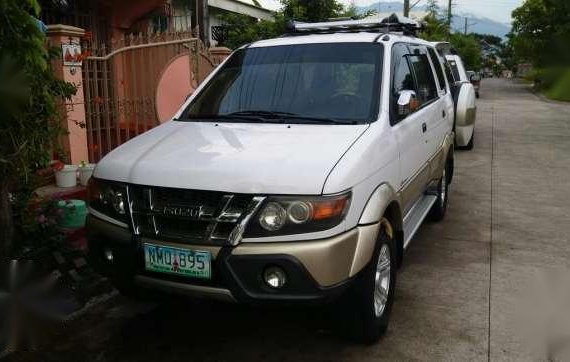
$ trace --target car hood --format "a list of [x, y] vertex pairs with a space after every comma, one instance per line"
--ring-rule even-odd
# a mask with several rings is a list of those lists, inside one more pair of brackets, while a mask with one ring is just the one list
[[224, 191], [238, 193], [289, 194], [320, 194], [329, 173], [343, 155], [366, 129], [369, 125], [329, 125], [209, 123], [171, 121], [153, 129], [115, 149], [100, 161], [93, 174], [98, 178], [145, 185], [192, 189]]

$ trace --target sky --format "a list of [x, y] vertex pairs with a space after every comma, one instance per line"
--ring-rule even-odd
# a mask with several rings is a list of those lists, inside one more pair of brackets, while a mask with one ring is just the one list
[[[504, 23], [511, 23], [511, 12], [522, 4], [524, 0], [453, 0], [454, 7], [452, 8], [460, 12], [471, 13], [474, 15], [490, 18], [490, 19]], [[354, 3], [358, 6], [365, 6], [378, 2], [378, 0], [354, 0]], [[447, 8], [448, 1], [444, 0], [438, 0], [441, 6]], [[352, 0], [342, 0], [340, 1], [346, 4], [350, 4]], [[425, 4], [427, 0], [421, 0], [420, 4]], [[404, 2], [401, 0], [387, 0], [390, 1], [399, 1]], [[412, 4], [416, 1], [414, 0], [410, 0]]]

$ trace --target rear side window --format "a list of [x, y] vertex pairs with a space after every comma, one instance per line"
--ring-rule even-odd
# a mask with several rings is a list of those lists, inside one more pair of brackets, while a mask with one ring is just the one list
[[450, 83], [450, 85], [453, 85], [453, 83], [457, 82], [457, 79], [455, 79], [450, 65], [448, 61], [446, 60], [445, 59], [444, 65], [445, 71], [447, 78]]
[[452, 60], [450, 60], [449, 63], [451, 70], [456, 81], [460, 81], [461, 79], [456, 61]]
[[410, 63], [416, 78], [417, 86], [417, 96], [421, 103], [424, 104], [439, 97], [433, 73], [428, 59], [427, 54], [415, 52], [416, 53], [409, 57]]
[[441, 63], [439, 58], [435, 52], [432, 48], [428, 48], [428, 53], [431, 59], [435, 69], [438, 78], [439, 84], [439, 86], [441, 90], [445, 90], [446, 89], [446, 85], [444, 77], [444, 72], [443, 74]]

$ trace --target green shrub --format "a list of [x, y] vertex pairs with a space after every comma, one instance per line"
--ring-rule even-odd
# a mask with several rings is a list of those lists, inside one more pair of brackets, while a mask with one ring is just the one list
[[535, 88], [537, 90], [548, 90], [552, 88], [556, 85], [566, 72], [566, 68], [556, 67], [550, 68], [536, 69], [529, 73], [524, 79], [534, 82]]
[[564, 71], [554, 84], [553, 86], [548, 88], [545, 92], [545, 95], [549, 98], [554, 100], [565, 101], [570, 101], [570, 68], [564, 69]]

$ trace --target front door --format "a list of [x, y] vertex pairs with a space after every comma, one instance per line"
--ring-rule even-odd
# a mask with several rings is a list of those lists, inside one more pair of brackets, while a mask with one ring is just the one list
[[392, 75], [390, 108], [391, 118], [391, 123], [398, 142], [400, 162], [400, 187], [405, 210], [406, 212], [421, 195], [427, 182], [427, 168], [425, 128], [429, 111], [421, 108], [405, 117], [398, 116], [398, 108], [397, 101], [402, 91], [411, 90], [418, 94], [410, 61], [410, 54], [409, 47], [405, 44], [401, 43], [393, 45], [392, 54]]

